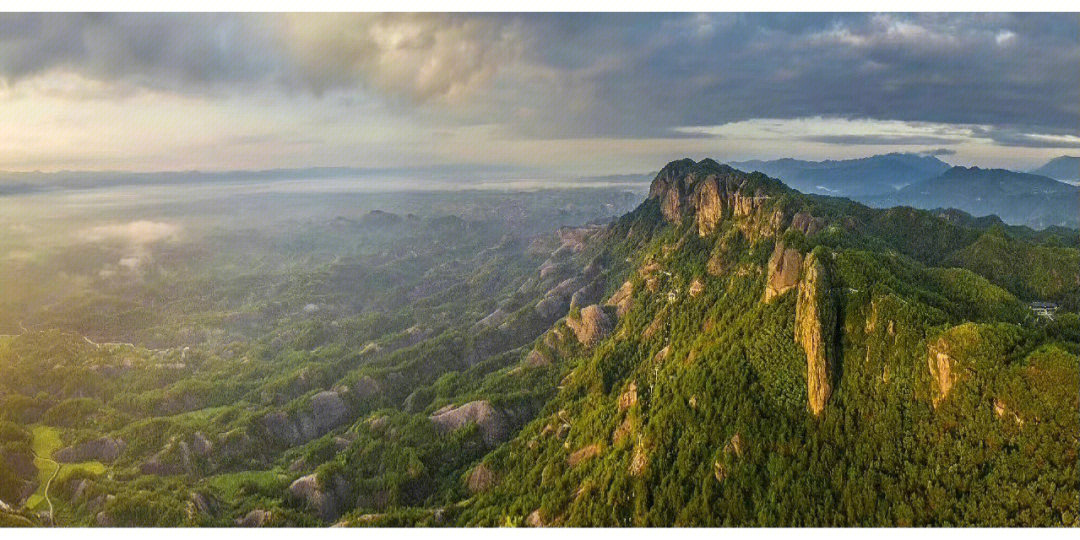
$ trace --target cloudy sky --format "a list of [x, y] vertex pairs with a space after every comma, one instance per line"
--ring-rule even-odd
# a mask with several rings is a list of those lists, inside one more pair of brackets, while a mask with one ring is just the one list
[[383, 167], [465, 165], [512, 167], [563, 174], [603, 174], [654, 170], [670, 159], [687, 156], [727, 160], [789, 156], [815, 159], [856, 157], [892, 151], [935, 152], [951, 163], [1030, 168], [1056, 155], [1080, 153], [1080, 22], [1075, 15], [718, 14], [624, 15], [326, 15], [0, 14], [0, 170], [119, 169], [129, 170], [236, 169], [321, 166]]

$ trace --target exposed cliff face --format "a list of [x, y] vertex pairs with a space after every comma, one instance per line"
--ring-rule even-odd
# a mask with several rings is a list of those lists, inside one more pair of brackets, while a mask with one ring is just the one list
[[604, 305], [616, 307], [616, 315], [620, 318], [624, 317], [632, 305], [634, 289], [632, 282], [628, 280], [606, 301]]
[[956, 380], [956, 375], [952, 368], [954, 362], [949, 353], [948, 344], [943, 339], [929, 346], [928, 366], [934, 382], [936, 393], [933, 398], [933, 404], [936, 407], [948, 396]]
[[111, 463], [118, 458], [126, 446], [123, 440], [107, 437], [103, 437], [59, 450], [54, 455], [56, 461], [63, 463], [75, 463], [95, 460], [104, 463]]
[[807, 213], [803, 212], [799, 212], [792, 216], [790, 227], [801, 232], [807, 236], [811, 236], [822, 230], [825, 224], [823, 219], [814, 217]]
[[481, 463], [474, 468], [468, 475], [466, 481], [467, 487], [472, 494], [479, 493], [488, 491], [497, 484], [498, 479], [495, 473], [485, 464]]
[[504, 440], [509, 433], [509, 427], [505, 415], [493, 407], [490, 402], [484, 400], [470, 402], [459, 407], [437, 412], [429, 418], [440, 433], [448, 433], [474, 423], [478, 425], [485, 444], [493, 446]]
[[567, 324], [574, 333], [580, 343], [586, 346], [592, 346], [607, 336], [611, 332], [613, 325], [602, 309], [597, 305], [593, 304], [582, 309], [579, 317], [567, 317]]
[[785, 219], [784, 212], [768, 211], [769, 201], [782, 193], [786, 188], [779, 182], [760, 175], [750, 175], [708, 159], [696, 163], [688, 158], [670, 163], [660, 171], [650, 187], [649, 199], [659, 199], [662, 216], [669, 222], [680, 222], [686, 217], [693, 215], [700, 235], [705, 236], [715, 231], [720, 223], [728, 217], [755, 218], [743, 224], [749, 231], [765, 232], [760, 229], [768, 229], [774, 232], [783, 227]]
[[832, 391], [831, 378], [834, 359], [833, 345], [835, 337], [837, 316], [835, 301], [832, 295], [826, 268], [815, 253], [811, 253], [803, 264], [802, 270], [803, 278], [799, 284], [795, 321], [795, 339], [802, 347], [806, 355], [807, 363], [807, 382], [808, 406], [815, 415], [820, 415]]
[[797, 249], [786, 247], [783, 241], [777, 241], [773, 253], [768, 262], [766, 286], [763, 301], [768, 302], [792, 289], [797, 285], [803, 263], [802, 255]]
[[953, 388], [962, 377], [966, 368], [961, 365], [961, 359], [968, 357], [980, 341], [980, 336], [978, 326], [969, 322], [948, 329], [937, 339], [929, 344], [927, 362], [933, 383], [933, 396], [932, 401], [935, 408], [950, 395]]
[[274, 439], [291, 447], [314, 439], [332, 430], [344, 423], [348, 418], [348, 409], [338, 393], [334, 391], [323, 391], [313, 396], [310, 402], [311, 412], [301, 412], [291, 415], [283, 411], [269, 413], [262, 417], [261, 424]]

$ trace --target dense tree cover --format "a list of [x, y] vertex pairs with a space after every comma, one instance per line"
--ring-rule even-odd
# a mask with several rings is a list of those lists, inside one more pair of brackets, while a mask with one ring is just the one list
[[[846, 200], [801, 195], [760, 174], [749, 176], [746, 189], [772, 194], [768, 209], [820, 218], [821, 230], [767, 230], [763, 220], [726, 215], [715, 230], [701, 236], [693, 218], [668, 224], [654, 198], [602, 229], [539, 235], [540, 221], [581, 220], [582, 212], [521, 211], [528, 228], [511, 225], [490, 199], [454, 198], [446, 209], [473, 217], [370, 216], [299, 223], [277, 231], [214, 229], [199, 241], [155, 245], [155, 263], [127, 283], [103, 275], [98, 287], [49, 304], [28, 291], [7, 303], [0, 322], [12, 335], [0, 337], [0, 500], [26, 502], [38, 470], [20, 471], [46, 429], [66, 448], [107, 438], [124, 441], [115, 462], [63, 464], [50, 494], [56, 523], [91, 525], [231, 525], [262, 510], [264, 525], [766, 525], [1077, 525], [1080, 339], [1075, 231], [1032, 231], [958, 213], [871, 209]], [[831, 395], [819, 417], [808, 411], [807, 355], [795, 338], [796, 290], [763, 301], [774, 248], [778, 243], [822, 261], [838, 321], [823, 333], [832, 338]], [[581, 345], [564, 316], [580, 321], [582, 304], [550, 302], [552, 290], [581, 287], [595, 273], [601, 303], [631, 283], [628, 312], [613, 304], [600, 307], [614, 327], [593, 346]], [[90, 249], [29, 263], [43, 275], [29, 289], [48, 290], [63, 279], [43, 270], [57, 264], [73, 275], [94, 275], [106, 255]], [[442, 429], [430, 417], [479, 401], [498, 413], [497, 427], [472, 420], [459, 429]], [[47, 523], [46, 504], [0, 512], [3, 525]], [[289, 488], [310, 474], [324, 504]], [[1061, 305], [1052, 319], [1036, 315], [1027, 304], [1040, 299]], [[552, 317], [539, 308], [547, 301], [562, 310]]]
[[[70, 291], [70, 297], [44, 308], [5, 302], [4, 318], [14, 335], [0, 336], [0, 395], [4, 460], [0, 460], [0, 500], [13, 503], [15, 521], [48, 522], [41, 498], [25, 509], [27, 489], [42, 488], [33, 471], [30, 426], [55, 427], [61, 446], [74, 447], [106, 437], [123, 441], [122, 450], [105, 475], [63, 464], [64, 479], [50, 489], [57, 523], [134, 525], [231, 524], [254, 508], [271, 511], [273, 524], [316, 524], [304, 501], [289, 494], [287, 487], [301, 474], [346, 471], [352, 497], [378, 495], [377, 507], [421, 505], [461, 498], [460, 474], [487, 450], [474, 429], [457, 432], [449, 441], [436, 435], [427, 416], [443, 406], [483, 398], [509, 413], [509, 428], [516, 429], [553, 395], [554, 373], [535, 369], [508, 375], [520, 359], [520, 348], [551, 325], [531, 308], [551, 284], [534, 280], [538, 265], [560, 245], [551, 224], [592, 220], [629, 201], [623, 194], [575, 189], [542, 196], [567, 202], [537, 204], [536, 194], [442, 194], [427, 211], [459, 210], [469, 216], [398, 217], [386, 213], [294, 224], [280, 230], [219, 228], [194, 241], [154, 244], [151, 258], [158, 263], [123, 282], [103, 271], [92, 288]], [[331, 429], [307, 441], [282, 441], [266, 430], [265, 415], [282, 412], [294, 419], [313, 414], [313, 396], [328, 389], [340, 393], [346, 416]], [[39, 272], [16, 297], [53, 288], [56, 268], [94, 275], [118, 246], [89, 246], [77, 257], [66, 251], [28, 262]], [[473, 327], [497, 308], [508, 313], [514, 333]], [[5, 268], [12, 280], [34, 275], [30, 268]], [[23, 457], [31, 463], [28, 477], [10, 465]], [[214, 447], [205, 455], [194, 450], [200, 437]], [[360, 463], [385, 464], [385, 470], [371, 471]], [[569, 270], [584, 263], [566, 260]]]
[[[1038, 319], [1014, 293], [1026, 299], [1050, 298], [1072, 307], [1068, 281], [1079, 271], [1076, 248], [1040, 246], [1035, 234], [955, 225], [931, 213], [902, 209], [872, 211], [842, 200], [806, 198], [802, 208], [833, 222], [811, 238], [786, 233], [784, 243], [806, 253], [815, 245], [827, 248], [834, 291], [841, 299], [840, 357], [833, 371], [836, 389], [822, 418], [806, 412], [806, 358], [792, 340], [793, 293], [763, 304], [761, 278], [772, 241], [761, 237], [756, 246], [730, 225], [702, 239], [691, 222], [656, 230], [641, 222], [656, 218], [655, 199], [617, 223], [615, 236], [630, 235], [612, 250], [642, 254], [636, 265], [659, 261], [659, 289], [649, 293], [635, 277], [636, 300], [610, 342], [600, 344], [590, 355], [565, 360], [570, 383], [517, 438], [484, 459], [504, 477], [499, 487], [474, 499], [460, 514], [458, 524], [507, 524], [531, 515], [538, 523], [565, 525], [1076, 525], [1078, 517], [1077, 449], [1080, 341], [1075, 338], [1076, 314], [1062, 312], [1053, 320]], [[928, 368], [937, 346], [949, 353], [956, 382], [940, 402], [933, 370]], [[1008, 259], [974, 255], [990, 234], [999, 236]], [[703, 268], [703, 254], [720, 254], [727, 271], [713, 278]], [[685, 293], [695, 277], [707, 285], [696, 299]], [[574, 463], [578, 451], [598, 447], [594, 457]], [[1057, 279], [1058, 290], [1039, 289], [1049, 276]], [[624, 407], [629, 386], [635, 387], [634, 406]], [[552, 426], [569, 425], [563, 436]]]

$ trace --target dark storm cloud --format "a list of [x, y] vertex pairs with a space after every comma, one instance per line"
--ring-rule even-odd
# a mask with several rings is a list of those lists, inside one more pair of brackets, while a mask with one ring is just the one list
[[279, 73], [285, 68], [279, 55], [275, 55], [276, 45], [270, 18], [261, 16], [194, 14], [10, 14], [0, 16], [0, 79], [9, 84], [19, 80], [59, 69], [73, 71], [91, 79], [119, 82], [154, 88], [167, 88], [187, 92], [201, 92], [218, 86], [241, 82], [260, 81]]
[[954, 155], [957, 154], [955, 150], [947, 148], [938, 148], [936, 149], [931, 149], [918, 152], [921, 155], [938, 157]]
[[1027, 133], [1008, 128], [1000, 129], [976, 128], [972, 130], [973, 136], [988, 139], [999, 145], [1008, 146], [1034, 148], [1080, 148], [1080, 138], [1075, 131], [1058, 134], [1034, 133]]
[[[266, 86], [314, 94], [361, 87], [400, 105], [447, 101], [449, 114], [462, 124], [493, 123], [516, 135], [547, 138], [592, 137], [674, 137], [681, 126], [708, 126], [756, 118], [843, 117], [994, 126], [987, 136], [1006, 146], [1061, 145], [1030, 134], [1074, 134], [1080, 112], [1080, 86], [1075, 75], [1080, 62], [1080, 26], [1075, 16], [1026, 14], [1015, 15], [647, 14], [299, 16], [277, 15], [112, 15], [36, 14], [0, 16], [0, 81], [9, 84], [53, 70], [70, 70], [92, 79], [192, 93], [215, 91], [242, 93]], [[861, 139], [861, 144], [947, 144], [932, 136], [915, 140]], [[825, 142], [848, 144], [860, 142], [839, 133]]]
[[[1074, 132], [1080, 107], [1080, 91], [1075, 72], [1080, 63], [1080, 31], [1075, 17], [1058, 15], [754, 15], [739, 15], [601, 18], [552, 42], [556, 58], [581, 53], [565, 81], [588, 75], [597, 105], [592, 110], [558, 119], [585, 133], [600, 134], [638, 132], [655, 133], [671, 125], [713, 125], [753, 118], [781, 118], [829, 116], [949, 123], [1008, 125], [1061, 133]], [[589, 60], [594, 60], [596, 74], [588, 73]], [[611, 41], [623, 47], [605, 47]]]

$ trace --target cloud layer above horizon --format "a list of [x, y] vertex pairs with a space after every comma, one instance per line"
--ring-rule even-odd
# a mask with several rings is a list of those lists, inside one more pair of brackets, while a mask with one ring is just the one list
[[377, 166], [464, 163], [589, 172], [619, 172], [655, 168], [659, 160], [686, 155], [739, 159], [790, 156], [807, 158], [848, 157], [889, 150], [938, 151], [961, 163], [1028, 165], [1080, 147], [1075, 125], [1080, 117], [1080, 24], [1075, 16], [1026, 14], [897, 15], [893, 14], [524, 14], [502, 15], [424, 14], [190, 14], [0, 14], [0, 143], [6, 150], [0, 169], [216, 169], [330, 165]]

